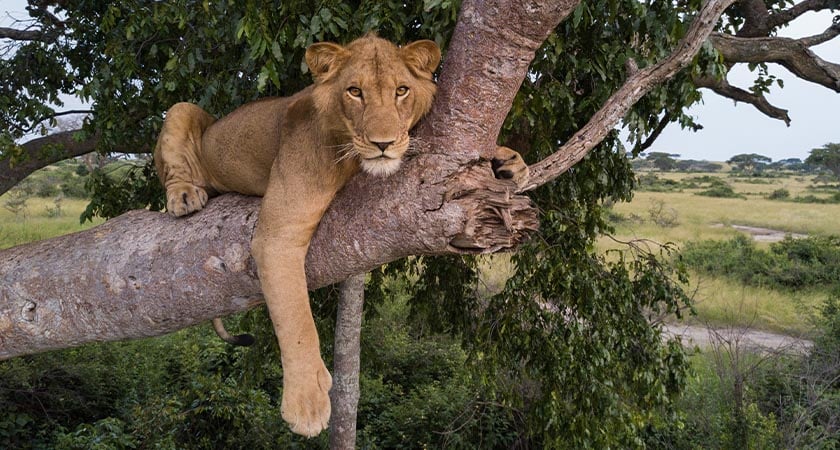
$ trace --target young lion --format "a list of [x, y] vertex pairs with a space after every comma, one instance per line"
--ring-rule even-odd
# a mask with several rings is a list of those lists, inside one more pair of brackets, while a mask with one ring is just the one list
[[[331, 43], [315, 43], [307, 49], [305, 58], [315, 83], [292, 97], [265, 99], [246, 104], [218, 121], [194, 104], [180, 102], [168, 110], [155, 150], [156, 169], [166, 189], [168, 213], [179, 217], [204, 208], [209, 196], [227, 192], [264, 196], [257, 227], [251, 246], [262, 288], [281, 351], [284, 380], [281, 414], [295, 433], [313, 437], [327, 427], [330, 414], [331, 377], [320, 356], [318, 334], [311, 314], [303, 265], [311, 237], [330, 202], [347, 181], [360, 170], [384, 177], [396, 172], [409, 145], [409, 130], [429, 111], [435, 92], [433, 74], [440, 61], [440, 50], [433, 41], [422, 40], [400, 47], [371, 34], [343, 46]], [[527, 176], [527, 167], [516, 152], [500, 146], [493, 167], [498, 177], [522, 180]]]

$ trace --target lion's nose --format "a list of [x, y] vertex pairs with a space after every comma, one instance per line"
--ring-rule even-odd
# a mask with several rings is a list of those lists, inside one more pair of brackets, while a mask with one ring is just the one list
[[395, 141], [388, 141], [386, 142], [371, 142], [374, 144], [383, 152]]

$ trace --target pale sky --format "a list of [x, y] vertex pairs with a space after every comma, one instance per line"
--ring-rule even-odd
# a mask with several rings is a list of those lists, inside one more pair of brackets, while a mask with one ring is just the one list
[[[789, 128], [783, 122], [765, 116], [748, 104], [737, 104], [704, 89], [704, 103], [688, 110], [705, 129], [695, 133], [679, 129], [678, 125], [670, 125], [649, 150], [680, 154], [682, 159], [701, 159], [723, 161], [738, 153], [760, 153], [776, 160], [791, 157], [805, 158], [810, 150], [830, 142], [840, 143], [840, 94], [818, 85], [802, 81], [778, 65], [771, 64], [771, 72], [784, 81], [785, 88], [773, 87], [768, 98], [772, 105], [789, 110], [792, 122]], [[795, 37], [818, 34], [830, 26], [833, 14], [824, 12], [820, 14], [809, 13], [801, 17], [780, 34]], [[4, 0], [0, 10], [0, 26], [11, 26], [11, 17], [26, 18], [25, 0]], [[826, 61], [840, 63], [840, 37], [811, 49]], [[731, 71], [729, 78], [730, 84], [746, 89], [753, 83], [745, 64]], [[67, 99], [66, 108], [71, 109], [79, 106], [75, 99]]]

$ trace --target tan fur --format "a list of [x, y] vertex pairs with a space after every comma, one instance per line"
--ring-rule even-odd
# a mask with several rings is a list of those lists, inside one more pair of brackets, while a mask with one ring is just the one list
[[[266, 99], [247, 104], [218, 121], [196, 106], [188, 103], [175, 104], [168, 112], [155, 149], [156, 167], [167, 192], [167, 210], [177, 217], [202, 209], [209, 197], [225, 191], [264, 196], [251, 249], [258, 268], [261, 285], [280, 346], [284, 376], [281, 413], [295, 433], [313, 437], [329, 425], [331, 377], [320, 356], [318, 337], [310, 309], [303, 265], [311, 237], [331, 200], [350, 178], [361, 170], [384, 177], [396, 172], [409, 145], [409, 131], [431, 107], [435, 89], [432, 73], [440, 62], [440, 49], [431, 41], [420, 41], [400, 47], [370, 34], [343, 47], [332, 43], [315, 43], [307, 49], [306, 60], [316, 83], [291, 97]], [[514, 164], [506, 160], [504, 168]]]

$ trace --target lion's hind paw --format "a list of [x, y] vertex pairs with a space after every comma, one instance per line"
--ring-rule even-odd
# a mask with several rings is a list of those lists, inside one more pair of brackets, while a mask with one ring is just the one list
[[205, 189], [186, 182], [180, 182], [167, 186], [166, 192], [167, 202], [167, 211], [175, 217], [183, 216], [202, 209], [206, 204], [208, 200], [208, 195]]

